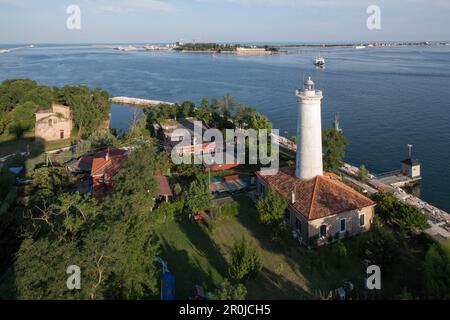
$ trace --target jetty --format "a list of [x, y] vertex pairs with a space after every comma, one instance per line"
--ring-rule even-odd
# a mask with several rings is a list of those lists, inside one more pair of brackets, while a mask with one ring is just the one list
[[[421, 212], [427, 216], [430, 228], [426, 230], [426, 233], [440, 240], [446, 240], [450, 239], [450, 214], [436, 207], [417, 197], [407, 193], [403, 188], [415, 183], [422, 179], [418, 176], [414, 176], [410, 177], [399, 171], [378, 175], [368, 174], [368, 179], [364, 182], [358, 180], [359, 168], [346, 163], [338, 170], [347, 182], [353, 186], [359, 189], [364, 193], [371, 195], [380, 192], [389, 192], [402, 202], [418, 208]], [[284, 137], [272, 134], [274, 141], [279, 143], [280, 147], [290, 153], [295, 154], [297, 150], [296, 144]]]
[[152, 100], [137, 98], [118, 96], [120, 97], [113, 97], [111, 100], [112, 103], [119, 104], [127, 105], [144, 106], [144, 107], [149, 106], [155, 106], [163, 104], [170, 105], [174, 105], [174, 103], [170, 102], [156, 100]]

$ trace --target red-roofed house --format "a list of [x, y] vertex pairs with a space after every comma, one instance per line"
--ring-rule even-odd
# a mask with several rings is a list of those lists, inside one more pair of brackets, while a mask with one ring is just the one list
[[375, 203], [371, 200], [341, 182], [336, 175], [327, 173], [309, 180], [303, 180], [296, 177], [294, 167], [281, 168], [276, 175], [262, 175], [257, 172], [257, 192], [260, 197], [266, 196], [269, 186], [290, 201], [286, 214], [286, 221], [294, 228], [304, 244], [309, 244], [309, 239], [318, 237], [320, 243], [325, 243], [330, 236], [335, 239], [369, 230], [373, 220]]
[[91, 176], [92, 180], [92, 184], [93, 196], [98, 200], [102, 200], [108, 192], [112, 191], [113, 184], [112, 179], [119, 171], [122, 167], [124, 163], [127, 158], [127, 151], [125, 150], [113, 148], [108, 148], [107, 150], [96, 154], [92, 162]]

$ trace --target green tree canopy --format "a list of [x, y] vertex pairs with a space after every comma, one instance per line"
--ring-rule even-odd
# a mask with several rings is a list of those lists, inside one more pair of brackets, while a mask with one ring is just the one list
[[416, 207], [403, 203], [390, 193], [377, 193], [371, 197], [377, 204], [376, 213], [386, 222], [396, 226], [403, 232], [407, 234], [420, 233], [429, 227], [427, 216]]
[[343, 161], [345, 154], [345, 150], [347, 143], [347, 141], [343, 133], [332, 128], [324, 131], [323, 134], [323, 145], [325, 149], [324, 164], [324, 170], [332, 172], [338, 169], [343, 166]]
[[55, 88], [55, 95], [58, 102], [71, 107], [74, 125], [78, 132], [78, 138], [86, 138], [93, 132], [102, 126], [106, 120], [108, 120], [111, 105], [109, 93], [100, 89], [91, 90], [86, 86], [66, 86], [62, 88]]
[[268, 193], [264, 198], [260, 200], [256, 203], [256, 207], [259, 213], [259, 218], [262, 223], [268, 225], [274, 226], [278, 226], [283, 220], [285, 211], [288, 205], [288, 200], [283, 197], [272, 188], [269, 188]]
[[210, 208], [212, 198], [207, 181], [204, 179], [199, 180], [194, 180], [190, 185], [185, 195], [186, 201], [185, 201], [188, 208], [191, 213], [197, 213], [206, 210]]
[[231, 255], [231, 260], [229, 270], [230, 275], [237, 281], [243, 281], [254, 278], [259, 273], [262, 268], [262, 264], [259, 253], [257, 249], [254, 244], [250, 243], [244, 238], [240, 240], [236, 240], [232, 248]]
[[450, 299], [450, 280], [449, 276], [450, 272], [450, 248], [448, 244], [435, 243], [435, 244], [431, 246], [427, 253], [425, 263], [426, 282], [427, 284], [428, 295], [430, 299], [445, 300]]

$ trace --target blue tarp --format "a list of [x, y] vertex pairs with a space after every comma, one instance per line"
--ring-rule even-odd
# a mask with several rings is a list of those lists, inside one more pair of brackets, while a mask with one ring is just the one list
[[162, 285], [161, 294], [161, 300], [175, 300], [175, 276], [170, 272], [165, 272], [163, 275]]
[[20, 174], [23, 170], [25, 168], [21, 167], [12, 167], [8, 169], [10, 170], [9, 171], [14, 174], [16, 175]]

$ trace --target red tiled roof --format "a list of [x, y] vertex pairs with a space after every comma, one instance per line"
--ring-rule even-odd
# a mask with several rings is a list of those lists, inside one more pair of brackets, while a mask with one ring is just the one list
[[168, 196], [173, 197], [173, 193], [170, 187], [167, 177], [159, 173], [155, 175], [155, 179], [158, 181], [159, 185], [159, 195]]
[[127, 151], [120, 149], [112, 148], [108, 150], [103, 152], [101, 152], [96, 154], [92, 162], [91, 176], [105, 176], [105, 178], [110, 178], [114, 176], [122, 168], [123, 164], [127, 157]]
[[274, 175], [261, 175], [258, 171], [257, 176], [263, 180], [276, 191], [291, 201], [292, 197], [292, 190], [295, 194], [295, 203], [290, 205], [293, 207], [308, 220], [313, 220], [375, 205], [373, 201], [341, 182], [335, 175], [327, 173], [323, 176], [318, 176], [309, 180], [302, 180], [296, 177], [294, 167], [286, 167], [280, 169], [278, 173]]

